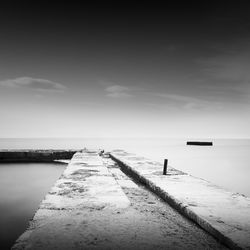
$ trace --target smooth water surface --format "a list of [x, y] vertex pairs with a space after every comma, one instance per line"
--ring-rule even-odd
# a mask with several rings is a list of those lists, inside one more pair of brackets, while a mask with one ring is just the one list
[[62, 173], [65, 167], [65, 164], [47, 163], [2, 163], [0, 166], [0, 249], [9, 249], [13, 244], [20, 234], [24, 232], [28, 225], [29, 220], [31, 219], [38, 208], [41, 201]]

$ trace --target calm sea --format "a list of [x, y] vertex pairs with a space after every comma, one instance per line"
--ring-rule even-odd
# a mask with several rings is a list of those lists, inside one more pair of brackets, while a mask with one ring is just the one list
[[53, 163], [1, 163], [0, 166], [0, 249], [2, 250], [9, 249], [14, 243], [17, 238], [24, 232], [28, 225], [29, 220], [33, 217], [40, 203], [44, 197], [64, 170], [66, 165]]
[[250, 139], [216, 139], [212, 140], [214, 144], [212, 147], [186, 146], [187, 139], [153, 138], [131, 138], [127, 139], [121, 138], [83, 138], [71, 139], [67, 138], [43, 139], [32, 139], [0, 139], [0, 149], [71, 149], [75, 148], [80, 149], [85, 147], [96, 148], [102, 148], [106, 150], [118, 149], [122, 149], [162, 162], [166, 157], [169, 161], [169, 165], [173, 167], [187, 172], [192, 175], [203, 178], [232, 191], [241, 193], [250, 197]]

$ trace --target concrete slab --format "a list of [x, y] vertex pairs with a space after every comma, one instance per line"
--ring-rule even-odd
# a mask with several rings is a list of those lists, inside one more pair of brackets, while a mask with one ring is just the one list
[[132, 179], [130, 178], [120, 170], [119, 166], [112, 160], [109, 158], [104, 158], [103, 160], [104, 164], [108, 169], [109, 171], [113, 176], [119, 185], [123, 188], [135, 188], [135, 189], [139, 188], [138, 185], [136, 185], [134, 181], [130, 180]]
[[197, 223], [203, 228], [232, 249], [250, 249], [250, 198], [237, 193], [233, 193], [215, 185], [205, 180], [191, 176], [168, 166], [168, 175], [162, 175], [163, 168], [163, 164], [151, 161], [143, 157], [139, 157], [121, 150], [117, 150], [110, 153], [112, 159], [118, 162], [124, 171], [129, 173], [138, 180], [145, 184], [153, 191], [167, 201], [185, 215]]
[[[42, 202], [31, 223], [29, 228], [21, 235], [12, 249], [82, 249], [81, 244], [81, 239], [82, 235], [77, 231], [81, 222], [83, 228], [86, 217], [91, 218], [90, 212], [94, 211], [101, 211], [103, 215], [106, 219], [101, 221], [102, 225], [100, 228], [103, 230], [103, 222], [110, 220], [110, 214], [115, 213], [128, 207], [130, 202], [107, 168], [103, 163], [101, 158], [96, 151], [76, 153], [60, 178]], [[95, 225], [98, 227], [98, 223]]]

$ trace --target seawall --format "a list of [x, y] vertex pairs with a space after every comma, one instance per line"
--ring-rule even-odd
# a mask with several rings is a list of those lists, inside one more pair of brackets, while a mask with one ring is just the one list
[[1, 150], [0, 153], [0, 163], [15, 162], [52, 162], [52, 161], [65, 159], [70, 160], [73, 156], [78, 150]]
[[250, 249], [250, 198], [240, 194], [230, 192], [207, 181], [187, 174], [169, 166], [167, 175], [163, 175], [163, 165], [157, 162], [152, 161], [143, 157], [128, 153], [122, 150], [115, 150], [110, 153], [111, 158], [119, 164], [122, 170], [130, 175], [142, 183], [151, 190], [170, 204], [181, 213], [193, 221], [231, 249]]

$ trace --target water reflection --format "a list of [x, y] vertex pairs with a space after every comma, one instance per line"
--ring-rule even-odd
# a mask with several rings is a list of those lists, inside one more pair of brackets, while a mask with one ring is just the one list
[[33, 216], [41, 201], [59, 177], [65, 168], [65, 164], [47, 163], [5, 163], [0, 165], [0, 231], [0, 249], [9, 249], [21, 233], [27, 228], [28, 222]]

